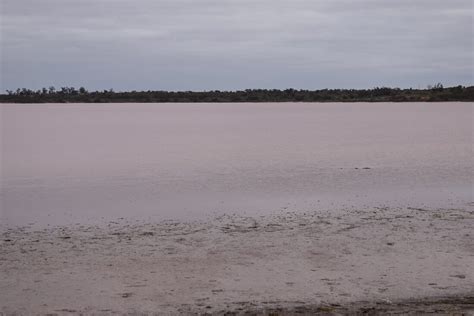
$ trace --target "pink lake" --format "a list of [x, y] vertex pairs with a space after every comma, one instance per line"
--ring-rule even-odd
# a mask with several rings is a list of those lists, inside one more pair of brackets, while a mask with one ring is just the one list
[[61, 104], [1, 105], [1, 226], [33, 225], [98, 224], [122, 218], [141, 221], [182, 220], [195, 220], [226, 213], [261, 215], [288, 210], [304, 212], [319, 209], [344, 209], [386, 206], [393, 207], [464, 207], [473, 203], [473, 146], [474, 106], [469, 103], [257, 103], [235, 104]]

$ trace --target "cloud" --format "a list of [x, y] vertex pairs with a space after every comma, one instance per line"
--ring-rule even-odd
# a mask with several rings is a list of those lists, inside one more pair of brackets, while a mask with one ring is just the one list
[[2, 89], [12, 89], [20, 86], [36, 88], [47, 85], [84, 85], [91, 89], [113, 88], [120, 89], [238, 89], [250, 87], [270, 87], [281, 88], [368, 87], [384, 85], [415, 86], [441, 81], [446, 84], [472, 84], [472, 2], [468, 0], [389, 0], [385, 1], [367, 0], [353, 1], [341, 0], [180, 0], [3, 0], [1, 35], [2, 56]]

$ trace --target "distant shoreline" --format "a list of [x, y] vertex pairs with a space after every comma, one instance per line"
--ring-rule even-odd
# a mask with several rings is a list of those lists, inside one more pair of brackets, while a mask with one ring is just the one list
[[5, 94], [0, 94], [0, 103], [234, 103], [289, 102], [325, 103], [334, 102], [450, 102], [454, 101], [463, 102], [474, 102], [474, 86], [468, 86], [444, 87], [440, 84], [426, 89], [402, 89], [396, 88], [352, 89], [297, 90], [293, 89], [280, 90], [274, 89], [250, 89], [235, 91], [141, 91], [115, 92], [111, 90], [96, 91], [90, 92], [83, 88], [64, 87], [57, 91], [54, 87], [33, 90], [24, 88], [13, 91], [9, 91]]

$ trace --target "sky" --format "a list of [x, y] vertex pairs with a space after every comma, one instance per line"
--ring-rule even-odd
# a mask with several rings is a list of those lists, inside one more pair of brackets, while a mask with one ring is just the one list
[[22, 87], [37, 89], [42, 87], [83, 86], [90, 90], [113, 89], [117, 91], [132, 90], [234, 90], [250, 88], [274, 88], [278, 89], [369, 88], [379, 86], [424, 88], [439, 82], [447, 86], [473, 84], [473, 0], [467, 0], [1, 0], [1, 70], [0, 91]]

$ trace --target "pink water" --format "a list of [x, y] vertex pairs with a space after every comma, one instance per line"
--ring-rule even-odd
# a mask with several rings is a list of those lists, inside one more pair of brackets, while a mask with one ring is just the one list
[[140, 220], [197, 219], [224, 213], [259, 215], [284, 210], [308, 211], [318, 209], [388, 206], [462, 207], [473, 202], [473, 105], [469, 103], [383, 103], [307, 104], [303, 103], [261, 104], [85, 104], [1, 105], [1, 224], [5, 226], [34, 224], [49, 225], [80, 223], [99, 223], [123, 217]]

